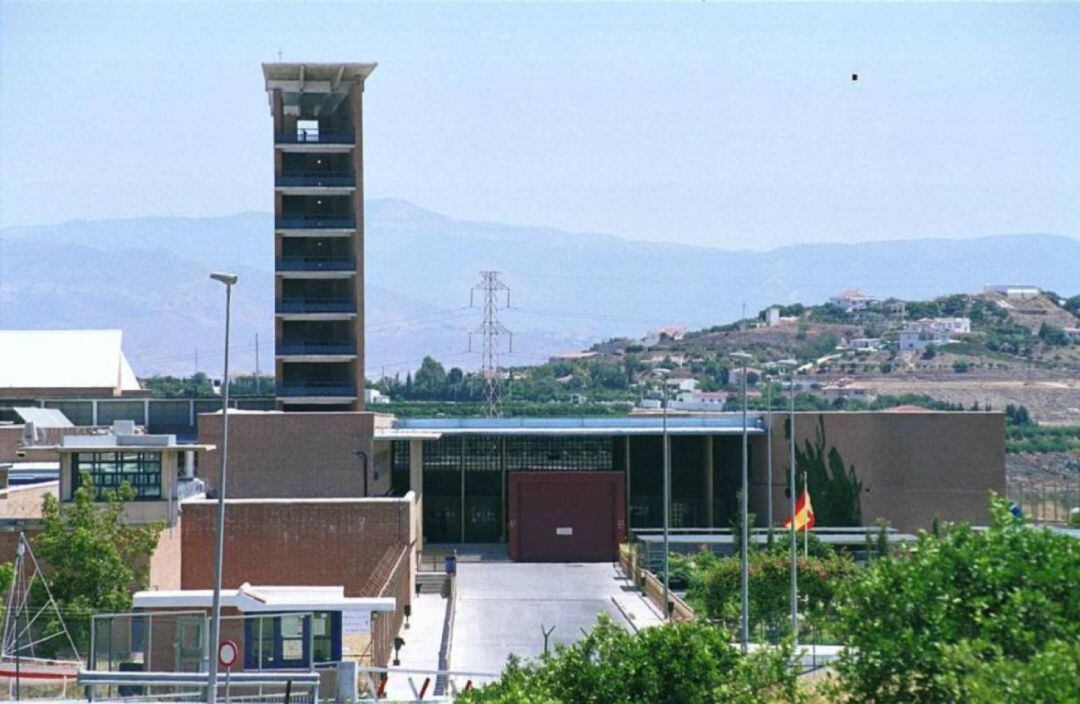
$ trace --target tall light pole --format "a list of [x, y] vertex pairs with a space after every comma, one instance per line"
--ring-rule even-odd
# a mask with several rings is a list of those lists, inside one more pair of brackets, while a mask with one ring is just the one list
[[663, 589], [663, 620], [670, 620], [669, 603], [669, 560], [670, 550], [669, 546], [670, 522], [670, 456], [669, 437], [667, 420], [668, 414], [668, 385], [666, 379], [669, 370], [662, 368], [657, 368], [653, 373], [660, 379], [662, 388], [662, 441], [663, 463]]
[[214, 574], [214, 586], [212, 604], [211, 632], [209, 642], [209, 677], [206, 698], [207, 704], [215, 704], [218, 670], [218, 659], [217, 650], [220, 637], [220, 622], [222, 575], [224, 542], [224, 529], [228, 436], [229, 370], [229, 348], [231, 313], [231, 288], [239, 281], [236, 275], [218, 272], [210, 274], [210, 278], [225, 285], [226, 295], [225, 338], [222, 413], [222, 436], [218, 496], [217, 541]]
[[742, 363], [742, 468], [741, 485], [742, 489], [741, 506], [741, 534], [740, 541], [741, 563], [741, 646], [744, 653], [748, 652], [749, 632], [749, 581], [748, 560], [749, 538], [748, 515], [748, 438], [747, 415], [747, 366], [752, 356], [744, 352], [731, 353], [732, 358]]
[[772, 477], [773, 471], [772, 432], [771, 399], [771, 391], [773, 378], [771, 374], [767, 374], [763, 376], [766, 383], [766, 392], [767, 400], [766, 404], [767, 434], [766, 444], [767, 452], [766, 475], [767, 525], [769, 529], [769, 536], [771, 541], [773, 521], [773, 498], [772, 494], [773, 488]]
[[797, 361], [793, 359], [781, 360], [780, 364], [790, 368], [789, 385], [790, 406], [789, 411], [789, 435], [790, 447], [789, 470], [790, 505], [791, 510], [790, 553], [791, 605], [791, 625], [794, 644], [798, 646], [798, 606], [797, 601], [798, 589], [797, 566], [797, 546], [795, 525], [796, 499], [795, 419], [795, 374], [797, 366]]

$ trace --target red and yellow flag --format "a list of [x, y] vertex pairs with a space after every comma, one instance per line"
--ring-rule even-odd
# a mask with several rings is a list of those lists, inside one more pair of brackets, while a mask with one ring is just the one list
[[[815, 519], [812, 505], [808, 489], [804, 489], [796, 504], [795, 518], [795, 531], [809, 530], [815, 526]], [[791, 526], [791, 520], [786, 520], [783, 527], [787, 528]]]

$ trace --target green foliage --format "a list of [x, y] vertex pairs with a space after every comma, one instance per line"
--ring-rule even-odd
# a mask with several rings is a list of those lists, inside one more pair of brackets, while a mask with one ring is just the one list
[[1006, 430], [1006, 451], [1010, 453], [1055, 453], [1080, 452], [1080, 426], [1040, 426], [1028, 424], [1009, 425]]
[[[145, 588], [148, 574], [149, 557], [153, 553], [163, 526], [159, 524], [131, 525], [123, 520], [123, 502], [134, 498], [134, 490], [125, 483], [116, 492], [107, 492], [104, 502], [95, 501], [88, 474], [84, 475], [82, 486], [74, 491], [73, 502], [62, 505], [55, 496], [46, 495], [43, 501], [43, 529], [33, 540], [34, 553], [48, 565], [48, 586], [79, 649], [85, 649], [89, 641], [89, 618], [96, 612], [119, 612], [131, 609], [133, 590]], [[44, 590], [36, 583], [31, 599], [38, 604], [45, 604]], [[43, 652], [49, 655], [48, 648], [61, 646], [60, 638], [43, 644]], [[46, 611], [40, 618], [49, 620], [53, 615]]]
[[1007, 425], [1031, 425], [1033, 423], [1028, 410], [1025, 406], [1021, 405], [1008, 404], [1005, 410]]
[[921, 356], [925, 360], [931, 360], [936, 356], [937, 352], [937, 346], [932, 343], [927, 344]]
[[810, 339], [795, 349], [795, 355], [797, 359], [804, 360], [814, 360], [831, 353], [835, 351], [839, 341], [838, 337], [835, 334], [827, 333], [816, 338]]
[[[755, 551], [749, 555], [750, 613], [752, 623], [786, 627], [790, 618], [790, 543], [786, 531], [769, 551]], [[802, 538], [800, 534], [797, 545], [800, 598], [806, 600], [800, 607], [802, 615], [815, 622], [832, 617], [835, 596], [842, 583], [852, 575], [857, 566], [848, 554], [835, 553], [819, 541], [815, 540], [814, 552], [807, 557], [802, 556]], [[689, 594], [692, 604], [711, 619], [718, 619], [725, 623], [737, 624], [741, 614], [741, 566], [739, 558], [725, 558], [708, 567], [700, 579], [692, 580]]]
[[1008, 689], [997, 692], [994, 701], [1076, 701], [1075, 696], [1057, 698], [1062, 691], [1075, 694], [1076, 677], [1066, 684], [1056, 677], [1041, 677], [1055, 667], [1075, 672], [1076, 646], [1080, 637], [1080, 541], [1027, 525], [1010, 514], [1006, 503], [995, 497], [992, 502], [993, 523], [986, 531], [977, 531], [967, 524], [944, 525], [936, 534], [923, 532], [915, 544], [897, 555], [879, 560], [847, 583], [840, 592], [839, 628], [848, 647], [836, 662], [840, 688], [850, 702], [911, 703], [986, 701], [994, 685], [1016, 686], [1016, 697]]
[[616, 625], [606, 616], [601, 616], [595, 629], [573, 645], [556, 647], [555, 652], [542, 655], [537, 663], [525, 663], [512, 658], [498, 681], [458, 696], [457, 701], [469, 704], [629, 704], [633, 703], [668, 704], [709, 704], [717, 701], [738, 704], [764, 704], [768, 702], [794, 702], [799, 700], [790, 649], [778, 648], [743, 656], [730, 643], [730, 633], [697, 620], [647, 628], [632, 635]]
[[999, 647], [992, 644], [977, 644], [967, 641], [945, 649], [947, 672], [942, 677], [942, 682], [952, 701], [961, 701], [967, 704], [998, 704], [1005, 701], [1029, 704], [1055, 704], [1080, 701], [1080, 642], [1074, 641], [1053, 640], [1029, 659], [1019, 661], [1004, 655]]
[[1040, 327], [1038, 335], [1041, 340], [1048, 346], [1066, 346], [1072, 343], [1062, 329], [1044, 322]]
[[[796, 446], [796, 465], [801, 473], [805, 472], [817, 525], [833, 527], [858, 526], [862, 524], [860, 497], [862, 485], [856, 476], [854, 466], [846, 467], [837, 449], [827, 445], [823, 416], [819, 416], [815, 437], [804, 441], [801, 447]], [[787, 433], [790, 438], [791, 428], [787, 427]]]
[[952, 367], [955, 373], [965, 373], [969, 371], [970, 367], [969, 363], [962, 360], [958, 360], [953, 363]]
[[[170, 375], [149, 377], [142, 380], [144, 387], [152, 393], [155, 398], [216, 398], [220, 396], [215, 391], [210, 378], [204, 372], [198, 372], [189, 377], [175, 377]], [[231, 396], [273, 395], [275, 387], [273, 375], [260, 375], [257, 381], [254, 376], [233, 377], [228, 388]]]

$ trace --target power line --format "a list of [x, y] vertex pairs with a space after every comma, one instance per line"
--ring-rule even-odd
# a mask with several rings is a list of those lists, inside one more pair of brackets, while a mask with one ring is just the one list
[[[474, 305], [475, 295], [478, 291], [483, 292], [483, 304], [484, 316], [482, 324], [469, 335], [469, 349], [472, 350], [472, 335], [482, 335], [482, 343], [481, 374], [485, 380], [485, 405], [488, 418], [501, 416], [500, 406], [501, 398], [501, 372], [499, 367], [500, 337], [506, 334], [509, 344], [508, 352], [512, 352], [512, 332], [498, 321], [498, 312], [501, 307], [509, 308], [509, 287], [499, 280], [497, 271], [481, 271], [481, 281], [470, 290], [470, 306]], [[500, 305], [500, 297], [505, 301], [505, 305]]]

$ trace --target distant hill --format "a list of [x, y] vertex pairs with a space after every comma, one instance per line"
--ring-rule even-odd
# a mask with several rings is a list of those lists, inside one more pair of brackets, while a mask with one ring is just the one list
[[[847, 244], [808, 244], [761, 252], [631, 241], [616, 236], [456, 220], [399, 200], [372, 200], [367, 209], [368, 375], [414, 369], [424, 354], [437, 356], [449, 365], [476, 366], [476, 354], [468, 355], [468, 331], [479, 324], [479, 312], [465, 309], [480, 269], [497, 269], [511, 289], [511, 306], [502, 319], [515, 332], [512, 364], [528, 363], [617, 335], [640, 336], [650, 329], [671, 323], [697, 329], [732, 320], [773, 303], [819, 303], [842, 289], [857, 287], [875, 295], [922, 299], [952, 292], [979, 290], [987, 282], [1028, 282], [1066, 294], [1080, 293], [1080, 240], [1041, 234]], [[193, 371], [198, 348], [200, 368], [212, 372], [220, 368], [222, 292], [205, 278], [212, 269], [233, 269], [242, 276], [236, 299], [234, 366], [242, 371], [254, 368], [254, 333], [260, 333], [263, 370], [272, 368], [273, 302], [272, 216], [264, 213], [243, 213], [227, 217], [73, 221], [57, 225], [7, 228], [0, 232], [0, 327], [121, 327], [126, 331], [125, 346], [138, 374]]]

